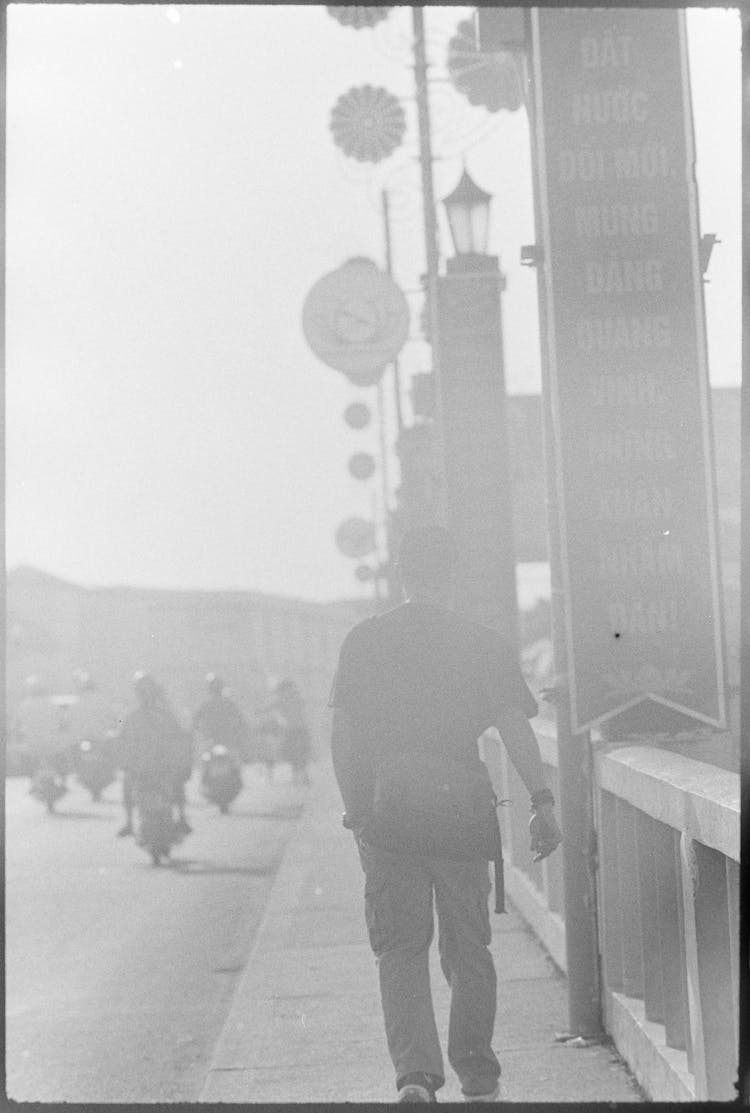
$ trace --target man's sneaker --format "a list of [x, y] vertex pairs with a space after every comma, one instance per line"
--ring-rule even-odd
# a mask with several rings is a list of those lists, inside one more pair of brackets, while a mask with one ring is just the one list
[[500, 1100], [501, 1090], [501, 1085], [499, 1079], [493, 1089], [489, 1092], [481, 1094], [464, 1094], [464, 1102], [495, 1102]]
[[186, 835], [192, 833], [192, 828], [184, 817], [182, 817], [175, 823], [175, 829], [178, 833]]
[[435, 1097], [427, 1087], [414, 1083], [403, 1086], [399, 1093], [398, 1103], [431, 1103], [435, 1101]]
[[127, 823], [117, 832], [117, 837], [122, 837], [131, 836], [134, 834], [134, 830], [131, 824]]

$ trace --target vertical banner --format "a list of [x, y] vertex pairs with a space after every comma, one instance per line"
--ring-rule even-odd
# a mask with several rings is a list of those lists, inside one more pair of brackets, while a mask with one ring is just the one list
[[577, 733], [650, 700], [703, 724], [725, 727], [724, 675], [705, 330], [693, 140], [684, 14], [677, 10], [534, 9], [532, 17], [537, 150], [548, 321], [547, 335], [571, 699], [572, 730]]

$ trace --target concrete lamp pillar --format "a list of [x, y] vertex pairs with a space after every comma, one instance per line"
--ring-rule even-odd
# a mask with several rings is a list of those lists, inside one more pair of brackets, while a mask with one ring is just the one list
[[496, 257], [470, 252], [447, 261], [446, 274], [438, 279], [438, 299], [441, 340], [441, 384], [447, 517], [462, 553], [457, 608], [466, 616], [500, 630], [517, 649], [518, 620], [513, 537], [512, 506], [502, 340], [501, 295], [505, 282]]

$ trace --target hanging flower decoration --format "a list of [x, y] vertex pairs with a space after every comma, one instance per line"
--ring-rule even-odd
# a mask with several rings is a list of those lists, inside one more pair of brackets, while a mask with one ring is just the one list
[[370, 28], [388, 17], [391, 7], [359, 6], [327, 6], [328, 13], [341, 24], [359, 30], [365, 28]]
[[449, 75], [456, 90], [466, 96], [472, 105], [482, 105], [492, 113], [504, 109], [513, 112], [520, 108], [524, 100], [523, 88], [518, 64], [513, 54], [506, 51], [483, 53], [478, 50], [473, 21], [464, 19], [458, 23], [455, 35], [449, 40], [446, 63]]
[[335, 142], [346, 154], [362, 162], [376, 163], [390, 156], [402, 141], [406, 128], [406, 119], [404, 111], [397, 98], [383, 88], [365, 85], [353, 88], [339, 98], [331, 112], [330, 127]]

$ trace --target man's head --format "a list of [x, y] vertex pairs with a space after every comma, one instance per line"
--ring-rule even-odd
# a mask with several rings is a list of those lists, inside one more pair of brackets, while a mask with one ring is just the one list
[[449, 602], [453, 593], [458, 562], [458, 550], [454, 539], [447, 529], [437, 525], [414, 527], [406, 532], [400, 546], [398, 566], [405, 592], [409, 598], [427, 597]]

